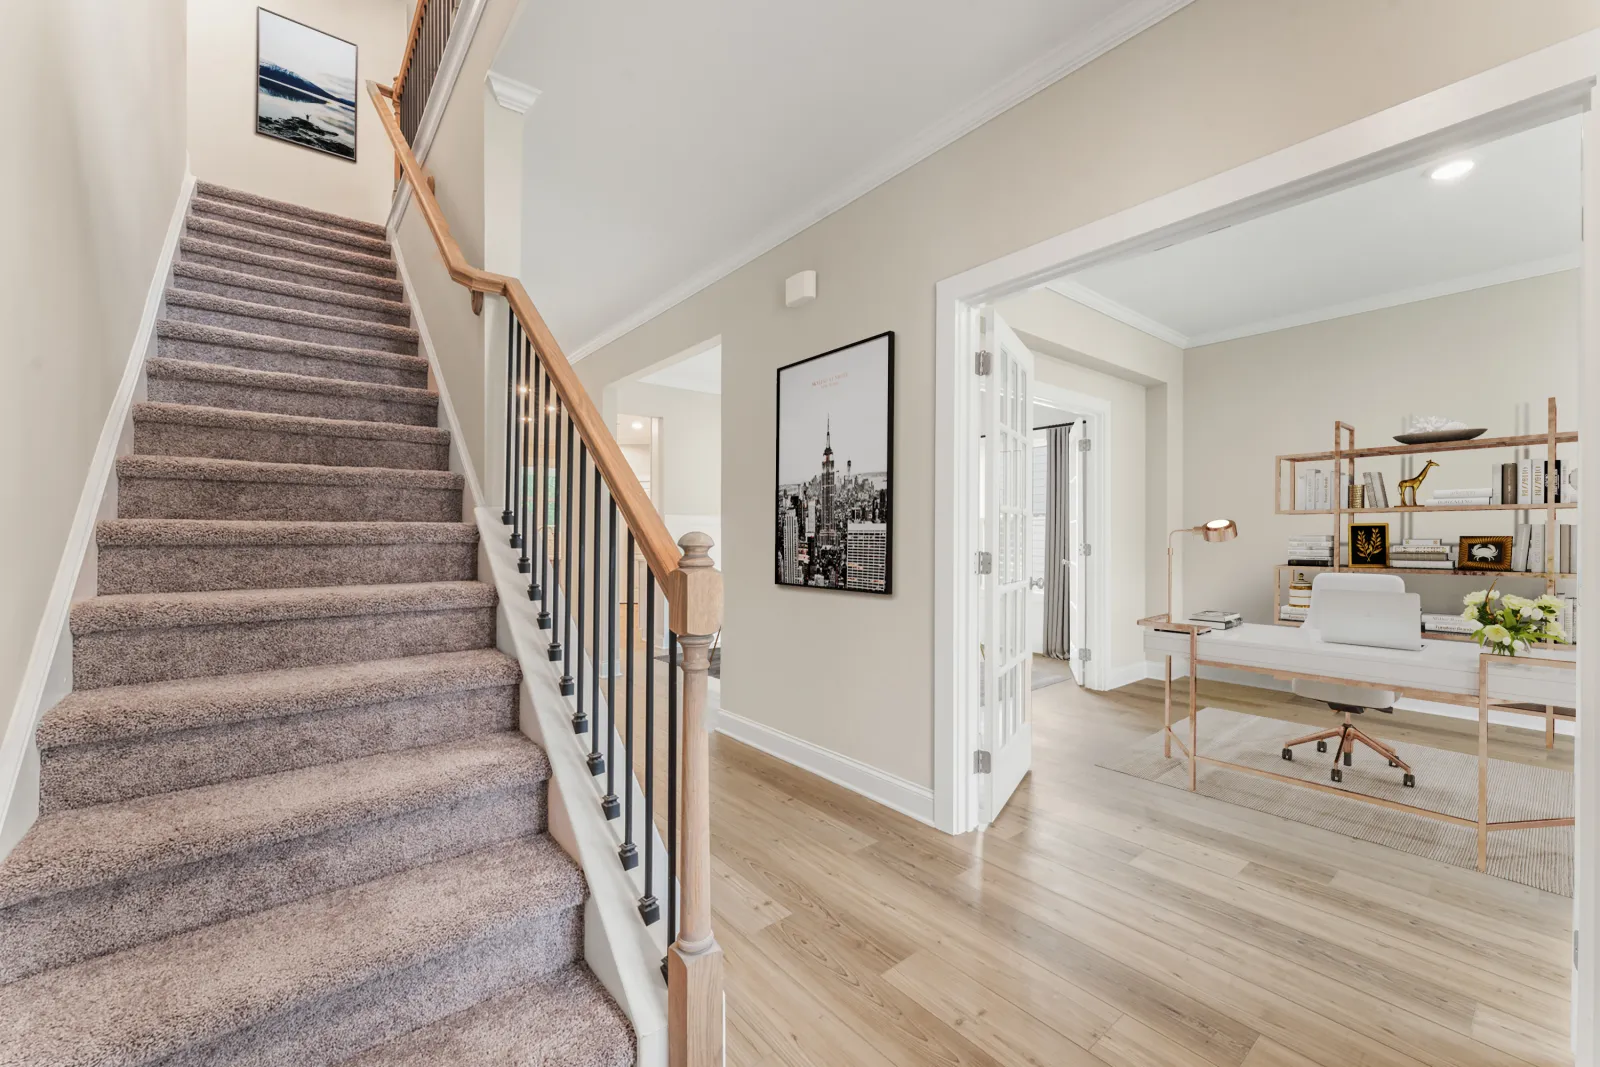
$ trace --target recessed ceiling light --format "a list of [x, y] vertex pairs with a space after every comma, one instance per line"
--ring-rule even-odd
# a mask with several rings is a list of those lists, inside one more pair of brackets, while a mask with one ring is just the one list
[[1429, 172], [1429, 177], [1436, 181], [1447, 182], [1461, 178], [1471, 171], [1475, 165], [1474, 161], [1470, 159], [1459, 159], [1444, 163], [1436, 167]]
[[631, 428], [635, 430], [639, 430], [643, 428], [643, 422], [636, 420], [631, 423]]

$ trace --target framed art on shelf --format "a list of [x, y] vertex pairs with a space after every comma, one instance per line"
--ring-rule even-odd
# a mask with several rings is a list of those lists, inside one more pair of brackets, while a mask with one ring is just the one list
[[1389, 528], [1387, 522], [1370, 523], [1351, 523], [1348, 530], [1350, 551], [1349, 565], [1352, 569], [1371, 568], [1385, 568], [1389, 566]]
[[260, 7], [257, 11], [256, 132], [354, 162], [356, 158], [356, 131], [357, 45]]
[[1462, 570], [1493, 571], [1511, 571], [1514, 539], [1510, 536], [1462, 536], [1459, 540], [1457, 567]]
[[775, 534], [775, 584], [885, 594], [892, 591], [893, 399], [894, 333], [885, 332], [783, 367], [777, 370]]

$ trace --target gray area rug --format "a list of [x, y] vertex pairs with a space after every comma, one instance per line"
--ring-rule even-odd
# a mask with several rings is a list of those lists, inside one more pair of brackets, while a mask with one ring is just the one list
[[[1469, 819], [1477, 818], [1476, 756], [1397, 742], [1393, 747], [1416, 772], [1417, 786], [1409, 789], [1401, 785], [1401, 772], [1359, 744], [1342, 783], [1330, 782], [1333, 753], [1317, 753], [1312, 745], [1298, 747], [1293, 761], [1281, 760], [1283, 742], [1314, 731], [1314, 727], [1206, 706], [1199, 716], [1200, 751], [1204, 755], [1365, 795], [1379, 797]], [[1197, 791], [1211, 797], [1459, 867], [1476, 869], [1476, 832], [1470, 829], [1202, 763], [1197, 778]], [[1570, 898], [1573, 891], [1573, 831], [1572, 827], [1494, 832], [1489, 835], [1488, 874]], [[1488, 814], [1491, 821], [1568, 817], [1574, 814], [1573, 775], [1567, 771], [1491, 759]], [[1160, 731], [1139, 741], [1123, 756], [1101, 762], [1099, 766], [1178, 788], [1187, 788], [1187, 765], [1176, 747], [1172, 759], [1163, 758]], [[1173, 724], [1179, 736], [1187, 740], [1187, 717]]]
[[1036, 654], [1032, 658], [1031, 690], [1037, 690], [1063, 682], [1073, 680], [1069, 661]]

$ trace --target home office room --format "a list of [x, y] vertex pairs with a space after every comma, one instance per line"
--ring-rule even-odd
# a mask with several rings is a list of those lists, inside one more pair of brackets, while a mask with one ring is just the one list
[[[1100, 258], [989, 305], [1043, 364], [1064, 354], [1146, 386], [1145, 486], [1143, 618], [1133, 619], [1114, 571], [1104, 571], [1110, 630], [1137, 626], [1145, 680], [1124, 684], [1126, 664], [1108, 665], [1109, 685], [1036, 684], [1029, 704], [1031, 775], [990, 809], [996, 832], [1032, 842], [1056, 812], [1117, 811], [1102, 832], [1159, 844], [1132, 861], [1144, 874], [1119, 885], [1138, 906], [1185, 915], [1252, 974], [1281, 954], [1318, 953], [1323, 986], [1289, 994], [1423, 1017], [1440, 1026], [1422, 1061], [1461, 1040], [1507, 1063], [1571, 1063], [1578, 643], [1582, 630], [1577, 578], [1583, 289], [1584, 115], [1496, 124], [1335, 183], [1322, 192]], [[1007, 260], [950, 283], [995, 286]]]

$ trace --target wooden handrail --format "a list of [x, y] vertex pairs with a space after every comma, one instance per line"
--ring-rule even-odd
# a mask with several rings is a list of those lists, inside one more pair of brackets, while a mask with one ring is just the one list
[[[368, 81], [368, 91], [396, 153], [403, 174], [426, 221], [451, 280], [474, 292], [504, 297], [521, 324], [611, 492], [646, 561], [671, 600], [681, 553], [572, 367], [518, 279], [472, 267], [451, 234], [449, 226], [421, 168], [404, 137], [389, 101], [394, 95], [390, 88]], [[674, 617], [674, 629], [681, 633], [711, 634], [720, 628], [720, 618], [707, 620], [705, 611], [694, 611], [695, 618], [681, 620], [694, 629], [679, 629]]]
[[428, 0], [416, 0], [414, 14], [407, 34], [405, 50], [403, 54], [401, 67], [393, 83], [391, 97], [397, 98], [401, 94], [416, 51], [424, 13]]

